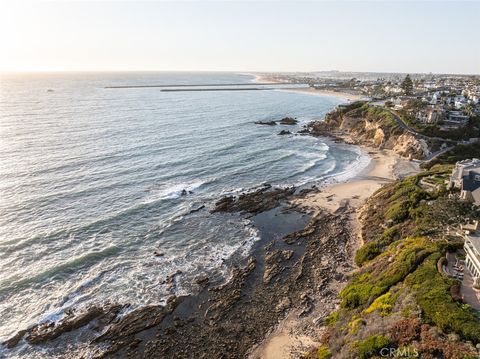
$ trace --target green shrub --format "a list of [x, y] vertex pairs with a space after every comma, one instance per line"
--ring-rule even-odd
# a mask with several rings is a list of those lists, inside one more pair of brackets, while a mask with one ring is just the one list
[[476, 143], [477, 144], [463, 145], [458, 145], [452, 149], [440, 155], [431, 161], [422, 166], [423, 167], [429, 169], [438, 164], [453, 164], [461, 160], [472, 158], [476, 157], [476, 158], [480, 157], [480, 144]]
[[359, 266], [361, 266], [366, 262], [374, 258], [379, 255], [381, 251], [376, 242], [370, 242], [363, 246], [359, 249], [356, 251], [354, 259], [356, 264]]
[[365, 313], [369, 314], [376, 310], [380, 313], [381, 316], [386, 316], [390, 314], [394, 305], [396, 300], [396, 296], [392, 295], [392, 292], [388, 292], [383, 295], [375, 299], [371, 305], [365, 310]]
[[360, 328], [361, 326], [366, 325], [366, 322], [364, 318], [358, 317], [355, 315], [354, 315], [348, 325], [350, 328], [350, 334], [356, 334]]
[[441, 254], [437, 252], [428, 257], [418, 269], [406, 278], [405, 283], [411, 287], [415, 294], [418, 304], [421, 308], [426, 319], [436, 325], [444, 332], [454, 332], [458, 334], [465, 340], [470, 340], [476, 343], [480, 342], [480, 321], [475, 312], [468, 306], [464, 306], [455, 302], [452, 298], [450, 292], [450, 288], [455, 281], [444, 277], [437, 271], [436, 264]]
[[412, 218], [412, 215], [421, 201], [432, 198], [428, 193], [417, 186], [417, 184], [421, 175], [413, 176], [399, 182], [396, 186], [395, 191], [388, 200], [390, 205], [385, 214], [385, 219], [394, 221], [395, 223], [399, 223], [409, 218]]
[[360, 359], [367, 359], [375, 355], [379, 355], [382, 348], [389, 348], [391, 341], [387, 337], [380, 335], [374, 335], [362, 341], [357, 342], [355, 346], [357, 351], [357, 354]]
[[407, 201], [397, 201], [390, 206], [385, 215], [385, 216], [387, 220], [391, 220], [397, 223], [398, 223], [408, 218], [409, 210], [410, 203]]
[[325, 324], [327, 325], [331, 325], [335, 324], [338, 320], [340, 315], [339, 311], [335, 311], [325, 318]]
[[383, 252], [383, 249], [389, 245], [396, 240], [400, 239], [400, 234], [398, 229], [400, 225], [396, 225], [389, 228], [384, 231], [377, 240], [368, 243], [363, 246], [356, 251], [354, 259], [356, 264], [361, 267], [364, 263], [373, 259]]
[[368, 272], [354, 278], [339, 294], [342, 299], [341, 306], [345, 308], [355, 308], [365, 304], [381, 295], [385, 293], [394, 285], [401, 281], [419, 265], [435, 248], [428, 239], [421, 237], [404, 239], [402, 246], [394, 257], [393, 261], [388, 263], [387, 267], [377, 271], [373, 268]]
[[317, 359], [328, 359], [332, 357], [332, 355], [328, 347], [324, 346], [320, 346], [317, 350]]

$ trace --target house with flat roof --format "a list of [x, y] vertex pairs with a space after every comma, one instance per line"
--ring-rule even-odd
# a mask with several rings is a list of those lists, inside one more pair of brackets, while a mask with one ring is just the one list
[[469, 116], [465, 115], [460, 111], [450, 111], [448, 114], [447, 118], [443, 121], [443, 123], [441, 127], [442, 130], [449, 130], [456, 129], [464, 127], [468, 124], [469, 120]]
[[464, 248], [466, 253], [466, 257], [465, 266], [469, 271], [474, 281], [474, 287], [480, 287], [480, 236], [466, 235], [465, 238]]
[[448, 186], [449, 189], [456, 188], [460, 190], [460, 199], [468, 201], [480, 205], [480, 159], [470, 159], [457, 162], [452, 172]]

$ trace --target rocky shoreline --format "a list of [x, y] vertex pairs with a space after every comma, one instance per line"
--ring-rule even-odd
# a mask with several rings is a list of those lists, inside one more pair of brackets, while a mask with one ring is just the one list
[[[69, 313], [58, 322], [47, 322], [20, 332], [3, 344], [12, 349], [23, 339], [31, 345], [55, 344], [61, 342], [61, 336], [82, 328], [91, 333], [84, 353], [67, 353], [76, 357], [86, 355], [98, 358], [115, 356], [126, 357], [139, 357], [214, 358], [245, 358], [291, 310], [299, 311], [301, 316], [309, 315], [316, 306], [336, 303], [337, 285], [344, 282], [347, 274], [351, 269], [350, 261], [353, 235], [349, 229], [349, 216], [352, 210], [347, 206], [334, 214], [324, 212], [311, 217], [290, 205], [290, 201], [316, 189], [297, 191], [292, 188], [272, 188], [264, 187], [234, 199], [227, 197], [219, 201], [213, 211], [240, 211], [253, 215], [252, 220], [263, 233], [252, 254], [242, 266], [234, 266], [226, 283], [209, 283], [208, 278], [198, 278], [199, 293], [184, 297], [171, 296], [166, 306], [147, 306], [136, 309], [123, 316], [118, 315], [129, 306], [114, 304], [99, 307], [95, 306], [78, 313]], [[272, 230], [277, 224], [281, 231]], [[315, 322], [321, 322], [323, 318], [317, 317]]]
[[[153, 305], [130, 310], [129, 306], [115, 303], [100, 307], [94, 306], [77, 313], [68, 313], [62, 320], [43, 323], [18, 333], [3, 344], [12, 349], [24, 341], [31, 345], [60, 345], [72, 333], [81, 329], [84, 346], [66, 354], [72, 357], [119, 357], [232, 358], [259, 357], [256, 349], [275, 329], [280, 322], [293, 313], [298, 317], [307, 319], [302, 321], [302, 333], [312, 333], [311, 337], [321, 336], [323, 318], [338, 305], [337, 295], [353, 268], [352, 258], [358, 240], [354, 227], [355, 210], [345, 201], [334, 211], [311, 209], [298, 205], [298, 201], [320, 191], [317, 187], [298, 189], [292, 187], [274, 188], [267, 184], [237, 196], [227, 196], [214, 203], [211, 212], [244, 213], [260, 231], [261, 239], [254, 245], [251, 256], [241, 265], [232, 266], [228, 281], [221, 283], [210, 282], [208, 277], [197, 277], [198, 292], [184, 297], [171, 296], [165, 306]], [[309, 124], [300, 134], [320, 135]], [[295, 357], [307, 349], [301, 345], [293, 349]], [[164, 280], [174, 286], [176, 272]]]

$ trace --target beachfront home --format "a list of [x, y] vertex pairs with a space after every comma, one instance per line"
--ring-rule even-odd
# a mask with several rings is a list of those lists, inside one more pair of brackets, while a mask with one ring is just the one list
[[457, 162], [450, 178], [448, 188], [450, 189], [455, 188], [460, 189], [460, 199], [472, 202], [480, 206], [480, 159], [470, 159]]
[[480, 287], [480, 238], [477, 234], [472, 235], [466, 234], [465, 237], [464, 248], [466, 253], [466, 257], [465, 266], [469, 271], [473, 279], [473, 283], [474, 287]]

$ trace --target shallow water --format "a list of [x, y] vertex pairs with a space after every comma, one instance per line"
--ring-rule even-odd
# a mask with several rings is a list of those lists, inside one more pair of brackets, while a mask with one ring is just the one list
[[[170, 293], [161, 283], [165, 277], [178, 269], [183, 270], [176, 287], [180, 294], [190, 292], [193, 277], [206, 272], [212, 277], [226, 274], [225, 260], [233, 256], [245, 256], [258, 236], [257, 230], [246, 220], [237, 215], [209, 214], [207, 210], [221, 195], [238, 192], [265, 183], [289, 185], [314, 184], [329, 177], [348, 178], [368, 163], [368, 158], [355, 149], [307, 136], [277, 136], [281, 129], [297, 130], [300, 125], [321, 117], [343, 100], [336, 98], [277, 91], [161, 92], [158, 88], [104, 89], [105, 86], [138, 84], [245, 83], [253, 81], [251, 76], [238, 74], [179, 73], [3, 75], [0, 86], [0, 317], [0, 338], [4, 339], [26, 326], [61, 314], [64, 310], [94, 302], [110, 300], [136, 304], [161, 303]], [[299, 126], [258, 126], [253, 121], [280, 119], [285, 116], [298, 117]], [[208, 208], [195, 213], [188, 213], [204, 203]], [[155, 250], [165, 253], [162, 258], [152, 255]]]

